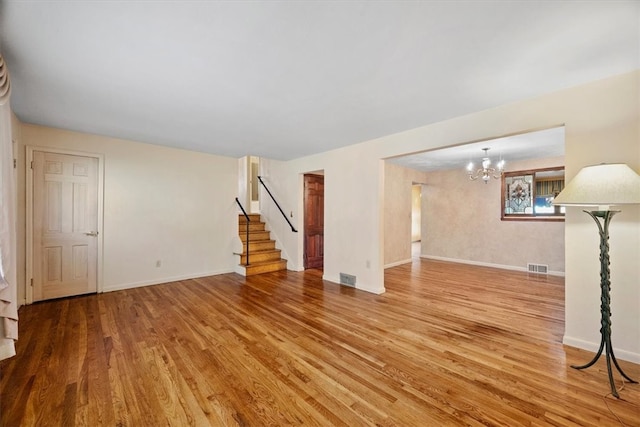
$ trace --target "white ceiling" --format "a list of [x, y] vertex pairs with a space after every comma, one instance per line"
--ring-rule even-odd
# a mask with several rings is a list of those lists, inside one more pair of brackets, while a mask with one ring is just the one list
[[488, 156], [495, 165], [499, 159], [503, 159], [506, 163], [537, 158], [551, 158], [564, 156], [565, 139], [564, 126], [554, 128], [466, 144], [389, 159], [390, 162], [406, 167], [427, 172], [436, 170], [457, 169], [465, 169], [469, 162], [473, 162], [476, 167], [480, 166], [482, 159], [485, 155], [484, 148], [488, 148]]
[[360, 142], [640, 68], [640, 1], [628, 1], [276, 1], [27, 1], [5, 0], [0, 3], [0, 48], [12, 75], [12, 106], [21, 121], [237, 157], [249, 154], [277, 159], [290, 159]]

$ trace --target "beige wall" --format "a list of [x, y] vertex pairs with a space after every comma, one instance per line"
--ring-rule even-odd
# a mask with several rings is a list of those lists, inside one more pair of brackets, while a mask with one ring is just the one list
[[[22, 128], [22, 144], [27, 146], [78, 151], [104, 155], [104, 218], [102, 234], [103, 238], [103, 265], [102, 286], [105, 291], [233, 271], [236, 260], [232, 254], [237, 235], [237, 213], [235, 201], [238, 177], [237, 173], [238, 163], [237, 159], [218, 156], [32, 125], [24, 124]], [[25, 173], [20, 176], [20, 191], [24, 193]], [[24, 206], [20, 206], [20, 218], [25, 216]], [[156, 267], [156, 260], [161, 260], [161, 267]]]
[[22, 208], [25, 204], [24, 183], [21, 182], [20, 177], [24, 176], [24, 160], [20, 155], [24, 151], [22, 143], [22, 126], [16, 115], [11, 112], [11, 138], [15, 143], [14, 147], [17, 151], [14, 155], [17, 161], [16, 166], [16, 175], [18, 178], [16, 183], [18, 194], [15, 196], [18, 204], [16, 223], [17, 228], [16, 233], [16, 261], [18, 266], [17, 277], [18, 290], [17, 288], [18, 307], [24, 304], [24, 292], [25, 274], [24, 267], [25, 263], [24, 224], [25, 222]]
[[385, 172], [384, 226], [384, 266], [388, 267], [411, 261], [412, 221], [413, 192], [412, 187], [413, 183], [421, 183], [426, 182], [426, 173], [385, 162]]
[[[384, 158], [513, 134], [565, 125], [565, 162], [567, 177], [571, 178], [585, 165], [603, 162], [627, 162], [635, 171], [640, 171], [639, 116], [639, 78], [640, 72], [636, 71], [524, 101], [510, 104], [335, 150], [286, 162], [270, 162], [266, 170], [287, 195], [286, 205], [293, 206], [294, 220], [301, 224], [301, 173], [316, 170], [325, 170], [325, 279], [339, 283], [339, 272], [357, 275], [357, 288], [377, 293], [384, 292], [384, 207], [385, 203]], [[596, 349], [599, 342], [599, 282], [598, 237], [593, 220], [576, 208], [569, 208], [565, 224], [566, 316], [564, 342], [584, 348]], [[614, 218], [611, 229], [612, 310], [615, 314], [614, 327], [614, 345], [620, 358], [640, 361], [640, 293], [638, 283], [640, 270], [640, 207], [630, 206]], [[281, 241], [296, 265], [300, 267], [302, 256], [302, 238], [288, 236]]]
[[18, 227], [16, 235], [17, 239], [17, 282], [18, 286], [17, 290], [18, 306], [23, 305], [25, 300], [25, 285], [26, 281], [25, 274], [25, 217], [24, 213], [26, 196], [24, 191], [25, 185], [23, 177], [25, 172], [24, 145], [22, 139], [22, 127], [20, 122], [16, 116], [12, 113], [12, 139], [16, 141], [17, 159], [17, 201], [18, 205], [17, 226]]
[[[480, 181], [470, 181], [462, 164], [460, 169], [432, 172], [428, 173], [424, 190], [425, 205], [422, 235], [422, 256], [439, 259], [492, 266], [520, 270], [526, 270], [528, 262], [547, 265], [553, 274], [563, 274], [565, 270], [564, 243], [564, 222], [532, 221], [501, 221], [501, 181], [494, 179], [485, 184]], [[508, 163], [506, 171], [527, 170], [538, 168], [564, 166], [564, 158], [552, 158]]]

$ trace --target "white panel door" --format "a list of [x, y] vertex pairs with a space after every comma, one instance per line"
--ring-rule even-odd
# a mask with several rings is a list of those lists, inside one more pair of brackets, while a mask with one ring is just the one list
[[98, 158], [34, 151], [33, 158], [33, 300], [37, 301], [68, 296], [97, 292]]

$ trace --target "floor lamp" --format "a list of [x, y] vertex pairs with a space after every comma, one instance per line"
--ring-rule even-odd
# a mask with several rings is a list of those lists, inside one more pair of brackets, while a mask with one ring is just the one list
[[611, 363], [615, 366], [622, 376], [632, 383], [637, 383], [624, 373], [620, 367], [615, 357], [611, 341], [610, 283], [608, 231], [610, 220], [618, 211], [609, 209], [612, 205], [635, 204], [640, 204], [640, 176], [625, 164], [602, 164], [585, 167], [571, 180], [554, 200], [552, 204], [563, 206], [597, 206], [596, 210], [583, 210], [593, 218], [597, 225], [600, 237], [600, 277], [601, 299], [600, 311], [601, 317], [601, 340], [599, 350], [591, 361], [583, 365], [571, 365], [576, 369], [584, 369], [593, 365], [600, 357], [604, 350], [611, 392], [617, 399], [619, 396], [614, 384]]

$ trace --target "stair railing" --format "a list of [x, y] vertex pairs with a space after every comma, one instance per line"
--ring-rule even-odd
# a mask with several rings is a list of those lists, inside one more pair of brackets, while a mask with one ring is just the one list
[[269, 195], [281, 213], [284, 218], [287, 222], [291, 228], [292, 232], [298, 232], [288, 218], [266, 185], [262, 179], [261, 176], [258, 176], [258, 179]]
[[249, 244], [249, 228], [250, 219], [248, 215], [237, 197], [234, 199], [240, 208], [246, 220], [246, 262], [245, 266], [249, 266], [249, 251], [250, 253]]

